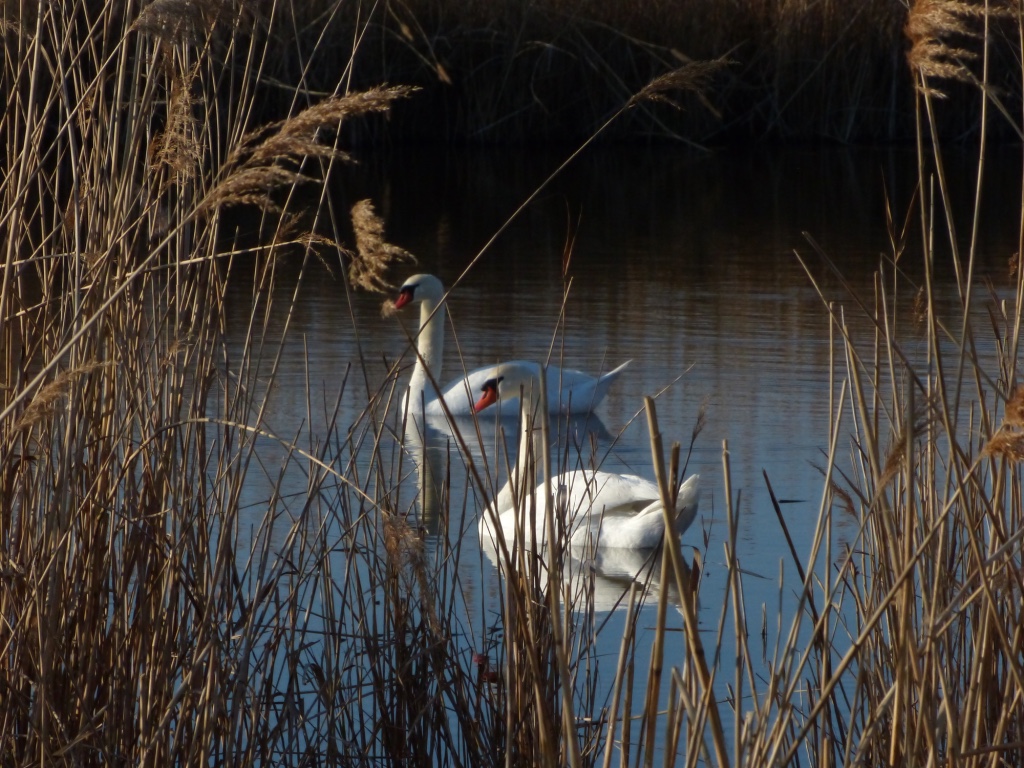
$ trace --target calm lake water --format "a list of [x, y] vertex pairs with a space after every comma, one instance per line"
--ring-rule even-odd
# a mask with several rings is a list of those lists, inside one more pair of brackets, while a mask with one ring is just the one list
[[[553, 341], [562, 364], [594, 373], [633, 361], [598, 410], [597, 444], [608, 469], [620, 468], [653, 477], [642, 397], [655, 395], [664, 440], [688, 443], [701, 404], [706, 402], [706, 421], [687, 470], [702, 474], [701, 514], [682, 540], [706, 558], [699, 619], [706, 636], [713, 639], [726, 589], [723, 547], [726, 537], [722, 452], [727, 441], [739, 515], [738, 550], [753, 633], [759, 632], [762, 603], [772, 618], [778, 610], [780, 561], [785, 564], [787, 597], [797, 589], [797, 578], [761, 474], [768, 473], [801, 558], [808, 557], [819, 508], [830, 425], [830, 358], [842, 348], [830, 348], [828, 314], [793, 251], [805, 257], [829, 297], [843, 303], [854, 326], [868, 333], [869, 326], [801, 234], [807, 231], [840, 266], [853, 288], [870, 299], [874, 269], [892, 251], [885, 215], [887, 195], [899, 227], [913, 203], [917, 174], [912, 150], [778, 149], [698, 155], [663, 149], [605, 149], [587, 154], [556, 179], [487, 250], [450, 297], [443, 383], [465, 365], [471, 368], [512, 358], [544, 360]], [[563, 154], [532, 151], [470, 152], [453, 155], [407, 150], [382, 158], [368, 158], [346, 178], [336, 208], [345, 212], [354, 200], [370, 196], [387, 223], [389, 239], [416, 254], [420, 262], [408, 272], [431, 272], [450, 285], [512, 213], [561, 161]], [[382, 318], [380, 297], [354, 295], [350, 309], [342, 284], [319, 266], [303, 283], [267, 420], [278, 435], [315, 434], [324, 426], [307, 412], [306, 385], [323, 387], [328, 403], [337, 396], [341, 375], [352, 366], [340, 417], [342, 427], [361, 413], [369, 391], [384, 378], [388, 362], [409, 355], [403, 326], [415, 332], [418, 311]], [[990, 162], [978, 271], [1000, 291], [1011, 285], [1006, 264], [1016, 250], [1020, 157], [1009, 153]], [[462, 588], [494, 595], [499, 577], [489, 559], [479, 555], [474, 521], [463, 541]], [[961, 230], [967, 233], [973, 159], [952, 158], [949, 168]], [[241, 286], [233, 299], [231, 332], [240, 345], [251, 309], [251, 288]], [[617, 655], [623, 620], [613, 615], [602, 631], [608, 659]], [[941, 250], [938, 270], [944, 304], [956, 303], [951, 270]], [[910, 279], [920, 278], [920, 248], [912, 236], [902, 263]], [[563, 255], [571, 242], [570, 288], [563, 312]], [[834, 546], [856, 533], [856, 521], [839, 519]], [[278, 283], [283, 309], [295, 285], [287, 268]], [[848, 457], [852, 422], [846, 414], [839, 443], [841, 456]], [[254, 510], [268, 490], [255, 479], [251, 491]], [[468, 617], [481, 628], [494, 614]], [[769, 647], [775, 643], [775, 621], [769, 620]], [[653, 627], [654, 605], [640, 622]], [[622, 591], [624, 581], [609, 579], [609, 589]], [[452, 494], [465, 487], [456, 475]], [[910, 230], [919, 229], [914, 207]]]

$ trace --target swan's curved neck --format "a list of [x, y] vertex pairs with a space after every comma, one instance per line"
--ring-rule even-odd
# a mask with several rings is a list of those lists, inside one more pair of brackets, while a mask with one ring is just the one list
[[[516, 462], [508, 479], [495, 500], [495, 507], [500, 513], [512, 509], [516, 497], [523, 499], [537, 487], [538, 478], [542, 478], [544, 450], [542, 428], [538, 419], [547, 417], [540, 413], [536, 399], [530, 397], [530, 393], [524, 393], [521, 403], [521, 421]], [[543, 500], [538, 500], [537, 504], [543, 504]]]
[[443, 351], [445, 312], [442, 301], [431, 299], [423, 299], [420, 305], [420, 327], [417, 339], [418, 354], [409, 385], [409, 407], [411, 413], [418, 413], [424, 404], [435, 399], [436, 393], [424, 367], [424, 363], [436, 381], [440, 382], [443, 357]]

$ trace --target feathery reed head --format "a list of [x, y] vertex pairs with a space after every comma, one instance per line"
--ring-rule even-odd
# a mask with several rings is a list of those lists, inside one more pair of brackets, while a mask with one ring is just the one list
[[991, 439], [987, 442], [982, 450], [982, 456], [1004, 458], [1016, 464], [1024, 460], [1024, 414], [1024, 387], [1015, 386], [1006, 404], [1002, 423]]
[[75, 381], [79, 378], [105, 366], [111, 363], [93, 362], [61, 373], [55, 377], [53, 381], [40, 388], [13, 427], [15, 433], [23, 429], [29, 429], [55, 412], [59, 401], [68, 395]]
[[916, 292], [914, 298], [912, 308], [912, 317], [916, 326], [921, 328], [928, 318], [928, 297], [923, 285]]
[[333, 96], [304, 110], [293, 117], [278, 124], [279, 131], [267, 139], [253, 151], [251, 162], [266, 163], [282, 158], [299, 158], [303, 156], [313, 156], [351, 160], [350, 155], [318, 141], [321, 130], [336, 131], [345, 119], [389, 111], [393, 102], [399, 99], [408, 97], [418, 89], [410, 86], [382, 86], [341, 96]]
[[1011, 429], [1004, 426], [987, 442], [982, 451], [982, 456], [1004, 458], [1014, 463], [1019, 463], [1024, 460], [1024, 432]]
[[222, 0], [155, 0], [142, 10], [132, 27], [132, 29], [164, 42], [173, 43], [183, 42], [193, 45], [200, 44], [212, 28], [216, 21], [230, 13], [231, 4]]
[[352, 157], [335, 146], [320, 141], [322, 132], [337, 132], [345, 118], [386, 112], [394, 100], [411, 95], [415, 87], [374, 87], [367, 91], [328, 98], [288, 119], [262, 128], [249, 134], [241, 143], [241, 148], [227, 163], [233, 169], [209, 192], [200, 209], [207, 212], [222, 206], [252, 204], [269, 211], [279, 210], [270, 197], [273, 191], [313, 180], [295, 169], [307, 156], [350, 162]]
[[416, 263], [415, 255], [386, 241], [384, 234], [384, 223], [376, 213], [371, 200], [365, 199], [356, 203], [350, 211], [356, 243], [357, 254], [353, 256], [349, 268], [349, 278], [353, 285], [373, 293], [387, 293], [396, 287], [386, 279], [386, 275], [391, 266], [398, 263]]
[[1003, 425], [1006, 426], [1019, 428], [1024, 427], [1024, 387], [1016, 386], [1006, 404]]
[[279, 212], [280, 208], [273, 200], [271, 195], [274, 190], [290, 187], [300, 183], [311, 182], [312, 178], [285, 168], [274, 166], [257, 166], [239, 169], [225, 178], [213, 188], [203, 201], [200, 210], [208, 213], [220, 207], [244, 205], [253, 205], [270, 212]]
[[712, 76], [733, 62], [725, 58], [721, 58], [709, 61], [694, 61], [656, 77], [630, 98], [626, 105], [627, 109], [645, 102], [660, 102], [679, 107], [669, 95], [676, 92], [694, 92], [701, 94], [705, 91]]
[[976, 54], [964, 48], [951, 46], [945, 40], [952, 37], [977, 38], [978, 32], [970, 26], [969, 20], [982, 14], [984, 9], [959, 0], [916, 0], [910, 9], [904, 31], [911, 44], [907, 57], [912, 71], [919, 75], [916, 85], [919, 90], [943, 98], [943, 93], [925, 85], [926, 78], [934, 78], [970, 82], [970, 73], [964, 62], [976, 59]]
[[192, 84], [199, 71], [199, 64], [195, 63], [190, 71], [172, 79], [170, 92], [168, 96], [167, 119], [166, 127], [157, 137], [154, 143], [155, 154], [157, 162], [168, 167], [177, 175], [184, 178], [194, 178], [198, 172], [202, 154], [201, 134], [194, 111]]

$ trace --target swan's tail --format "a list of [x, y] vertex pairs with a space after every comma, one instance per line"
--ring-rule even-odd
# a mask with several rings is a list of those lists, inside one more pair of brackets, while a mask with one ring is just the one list
[[700, 493], [700, 475], [696, 474], [686, 479], [679, 488], [676, 504], [676, 518], [675, 527], [677, 534], [681, 535], [692, 523], [696, 516], [699, 507]]
[[625, 368], [630, 365], [631, 360], [628, 360], [612, 370], [600, 376], [597, 381], [592, 399], [592, 403], [590, 407], [594, 407], [604, 399], [611, 384], [615, 381]]
[[[698, 511], [700, 495], [699, 475], [692, 475], [681, 484], [677, 497], [675, 525], [676, 532], [681, 535], [692, 523]], [[662, 507], [661, 500], [657, 499], [638, 512], [633, 519], [637, 521], [649, 516], [662, 517]]]

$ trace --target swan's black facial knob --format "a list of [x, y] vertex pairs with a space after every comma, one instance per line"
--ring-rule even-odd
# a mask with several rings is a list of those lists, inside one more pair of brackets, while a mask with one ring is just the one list
[[394, 305], [396, 309], [400, 309], [414, 300], [414, 297], [418, 284], [406, 284], [401, 287], [398, 297], [394, 300]]
[[503, 378], [503, 376], [486, 380], [481, 388], [482, 394], [474, 406], [474, 411], [478, 413], [498, 401], [499, 397], [498, 387]]

